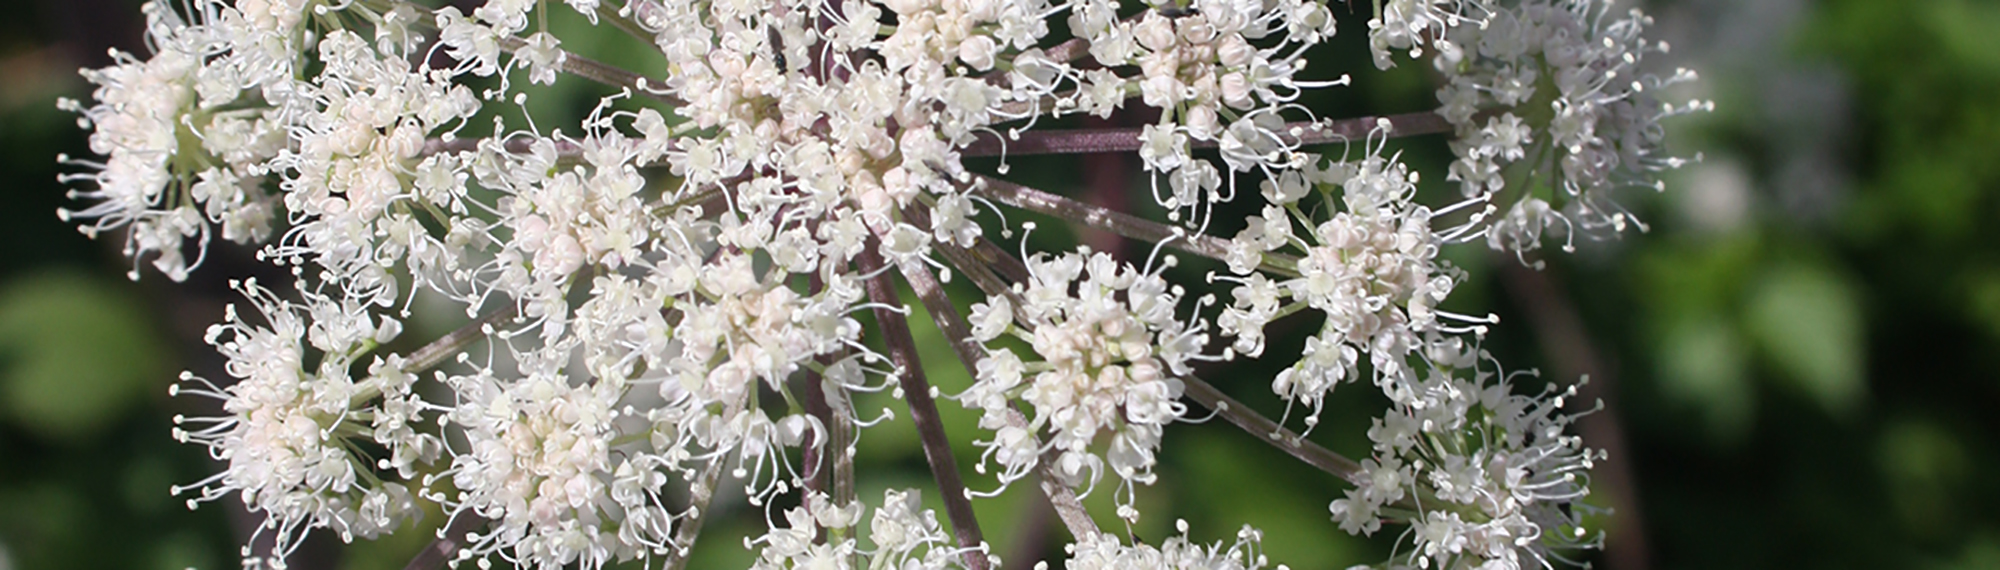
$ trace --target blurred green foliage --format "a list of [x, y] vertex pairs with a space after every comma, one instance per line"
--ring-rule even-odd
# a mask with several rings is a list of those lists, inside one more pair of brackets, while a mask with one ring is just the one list
[[157, 388], [159, 377], [170, 374], [163, 344], [141, 304], [128, 290], [73, 270], [49, 270], [13, 280], [0, 294], [0, 409], [15, 427], [51, 441], [75, 445], [99, 436]]

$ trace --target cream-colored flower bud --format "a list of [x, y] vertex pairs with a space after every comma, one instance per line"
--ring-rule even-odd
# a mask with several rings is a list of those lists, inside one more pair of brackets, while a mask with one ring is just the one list
[[1218, 59], [1223, 66], [1240, 69], [1249, 67], [1255, 60], [1257, 53], [1255, 47], [1251, 45], [1240, 35], [1231, 34], [1222, 39], [1217, 50]]
[[1238, 109], [1249, 109], [1254, 103], [1251, 94], [1251, 88], [1249, 82], [1242, 73], [1234, 72], [1223, 75], [1219, 80], [1219, 88], [1222, 100], [1225, 104]]
[[893, 12], [899, 15], [906, 15], [916, 13], [920, 11], [928, 10], [935, 3], [929, 0], [887, 0], [882, 3]]
[[979, 71], [986, 71], [992, 68], [997, 50], [997, 46], [990, 37], [982, 35], [975, 35], [960, 43], [958, 47], [958, 58], [973, 69]]
[[1220, 131], [1219, 118], [1215, 109], [1211, 106], [1203, 105], [1190, 108], [1186, 113], [1184, 121], [1191, 136], [1199, 140], [1210, 140]]
[[1147, 14], [1133, 29], [1133, 33], [1141, 45], [1152, 51], [1165, 51], [1176, 44], [1174, 28], [1171, 21], [1155, 12]]

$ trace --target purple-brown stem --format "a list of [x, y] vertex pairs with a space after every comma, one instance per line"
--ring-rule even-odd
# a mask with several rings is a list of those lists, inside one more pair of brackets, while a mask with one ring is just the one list
[[[1009, 137], [1003, 145], [998, 135], [983, 131], [975, 141], [959, 150], [962, 156], [1077, 154], [1133, 152], [1143, 147], [1140, 137], [1143, 127], [1112, 128], [1025, 131]], [[1279, 132], [1285, 144], [1309, 145], [1361, 141], [1371, 136], [1401, 137], [1452, 132], [1454, 127], [1440, 115], [1427, 111], [1377, 117], [1364, 117], [1322, 122], [1292, 122]], [[1220, 143], [1217, 139], [1191, 141], [1193, 148], [1214, 148]], [[1386, 132], [1375, 133], [1381, 120], [1388, 120], [1389, 128]], [[1290, 133], [1295, 129], [1300, 132], [1296, 137]]]
[[1619, 532], [1605, 542], [1606, 567], [1618, 570], [1645, 570], [1651, 563], [1633, 474], [1631, 453], [1621, 426], [1613, 391], [1609, 390], [1614, 378], [1600, 358], [1583, 320], [1572, 305], [1560, 282], [1544, 272], [1535, 270], [1504, 256], [1497, 259], [1507, 291], [1525, 308], [1533, 332], [1559, 378], [1589, 378], [1593, 381], [1578, 387], [1578, 396], [1585, 401], [1596, 400], [1604, 403], [1601, 410], [1581, 417], [1578, 427], [1588, 441], [1606, 452], [1609, 457], [1593, 470], [1597, 488], [1608, 495]]
[[898, 371], [899, 387], [920, 436], [920, 442], [960, 547], [967, 549], [962, 556], [968, 570], [987, 570], [989, 566], [984, 540], [931, 393], [932, 387], [925, 376], [906, 316], [890, 308], [901, 305], [893, 280], [877, 250], [880, 242], [872, 238], [857, 259], [861, 273], [875, 275], [863, 283], [875, 306], [874, 312], [883, 340]]
[[663, 570], [680, 570], [686, 567], [691, 554], [693, 544], [699, 535], [706, 520], [726, 461], [719, 457], [707, 466], [700, 475], [698, 480], [690, 486], [689, 504], [687, 513], [679, 523], [672, 546], [674, 550]]
[[1230, 397], [1212, 385], [1196, 377], [1189, 376], [1181, 378], [1186, 386], [1186, 395], [1231, 423], [1279, 449], [1321, 470], [1360, 485], [1361, 466], [1354, 461], [1305, 439]]
[[[827, 494], [837, 508], [850, 503], [831, 492], [832, 466], [827, 457], [828, 451], [840, 456], [844, 447], [835, 447], [839, 439], [833, 432], [835, 414], [829, 404], [822, 375], [812, 369], [806, 369], [801, 380], [793, 385], [795, 391], [800, 392], [806, 413], [817, 420], [824, 431], [809, 432], [801, 448], [801, 462], [804, 470], [803, 483], [808, 493]], [[809, 293], [816, 294], [823, 290], [824, 284], [816, 273], [810, 280]], [[815, 540], [823, 542], [825, 538], [825, 529], [820, 529]], [[828, 364], [828, 359], [822, 356], [819, 360], [821, 365]]]
[[[1131, 170], [1130, 165], [1131, 157], [1121, 153], [1104, 153], [1084, 156], [1083, 161], [1083, 200], [1107, 210], [1126, 211], [1130, 199], [1127, 191]], [[1120, 259], [1126, 258], [1122, 251], [1124, 243], [1121, 237], [1099, 228], [1079, 228], [1083, 242], [1091, 245], [1095, 250], [1109, 253]], [[1115, 128], [1129, 121], [1129, 115], [1119, 113], [1105, 119], [1089, 116], [1084, 118], [1084, 126], [1091, 128]]]
[[472, 344], [490, 336], [486, 328], [516, 315], [516, 307], [509, 305], [483, 315], [436, 340], [408, 353], [404, 361], [403, 368], [405, 372], [414, 373], [430, 369]]
[[[1105, 229], [1127, 238], [1156, 243], [1165, 242], [1167, 247], [1213, 259], [1226, 259], [1230, 248], [1229, 241], [1217, 237], [1193, 233], [1185, 228], [1157, 222], [991, 177], [981, 177], [973, 187], [975, 193], [1006, 205], [1052, 216], [1074, 224]], [[1268, 252], [1260, 269], [1295, 277], [1296, 257]]]

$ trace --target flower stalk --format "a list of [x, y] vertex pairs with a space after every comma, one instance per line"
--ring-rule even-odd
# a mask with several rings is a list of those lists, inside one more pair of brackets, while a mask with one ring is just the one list
[[893, 285], [893, 274], [887, 271], [882, 259], [865, 251], [856, 259], [861, 271], [875, 276], [865, 280], [869, 298], [877, 304], [873, 310], [895, 371], [899, 391], [907, 406], [919, 434], [920, 442], [948, 516], [966, 567], [971, 570], [983, 570], [988, 567], [987, 548], [967, 491], [960, 476], [948, 437], [944, 432], [933, 395], [934, 388], [927, 380], [905, 315], [892, 308], [902, 305]]
[[[960, 151], [963, 157], [1079, 154], [1126, 153], [1138, 151], [1143, 147], [1142, 128], [1134, 127], [1088, 129], [1042, 130], [1009, 133], [1002, 142], [1002, 135], [984, 132]], [[1443, 117], [1433, 112], [1418, 112], [1378, 117], [1361, 117], [1332, 121], [1304, 121], [1287, 123], [1275, 130], [1281, 143], [1290, 146], [1309, 146], [1360, 142], [1372, 138], [1395, 138], [1450, 133], [1455, 127]], [[1215, 139], [1190, 141], [1190, 148], [1201, 149], [1216, 148], [1221, 142]]]

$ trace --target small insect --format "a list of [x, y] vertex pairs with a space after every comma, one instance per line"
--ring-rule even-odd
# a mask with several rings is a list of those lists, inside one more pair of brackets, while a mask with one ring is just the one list
[[772, 51], [774, 63], [781, 72], [789, 69], [788, 63], [786, 59], [784, 46], [781, 33], [777, 27], [766, 24], [765, 29], [767, 40]]

